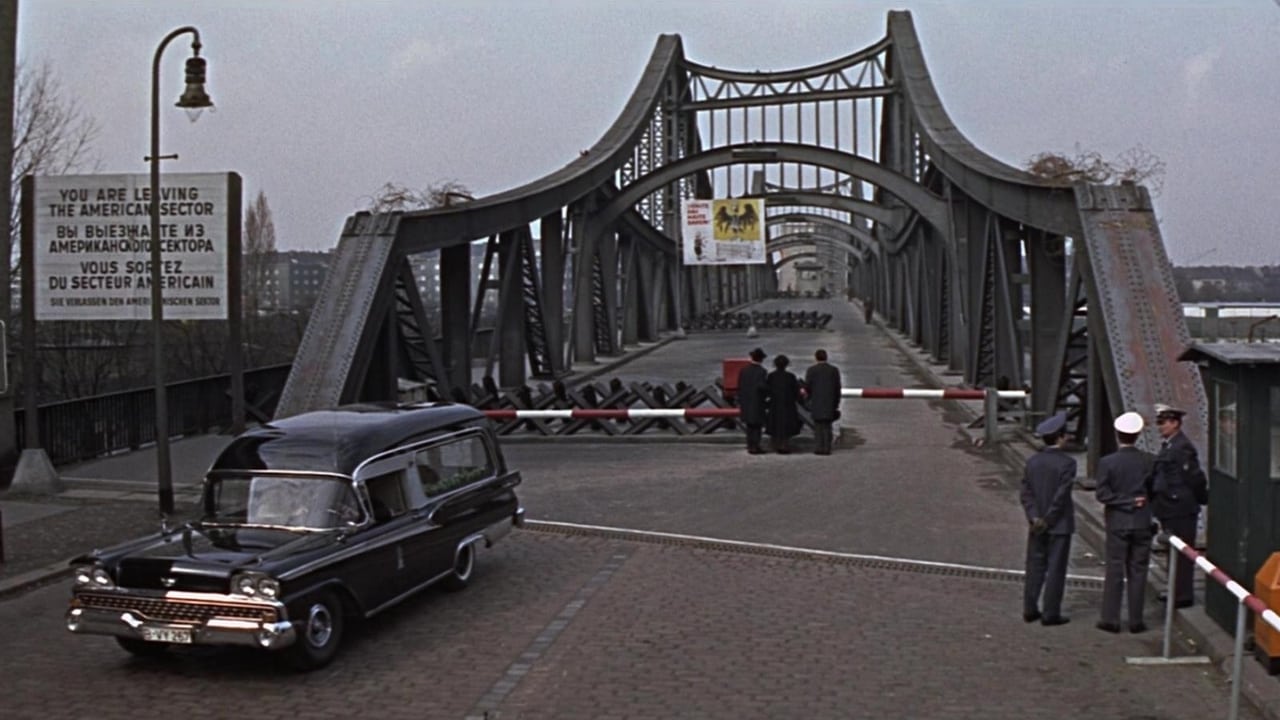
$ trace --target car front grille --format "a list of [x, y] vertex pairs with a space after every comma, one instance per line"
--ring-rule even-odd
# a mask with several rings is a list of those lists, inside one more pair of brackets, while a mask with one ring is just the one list
[[193, 624], [202, 624], [214, 618], [224, 618], [271, 622], [275, 622], [279, 619], [274, 608], [258, 605], [252, 605], [145, 597], [87, 593], [79, 593], [77, 599], [87, 608], [129, 612], [148, 620]]

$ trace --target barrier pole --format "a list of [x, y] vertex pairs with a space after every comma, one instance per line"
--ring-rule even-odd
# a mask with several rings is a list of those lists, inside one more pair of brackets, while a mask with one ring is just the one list
[[1234, 720], [1238, 719], [1242, 666], [1242, 661], [1245, 633], [1245, 629], [1248, 612], [1244, 599], [1240, 597], [1238, 604], [1233, 655], [1233, 664], [1231, 680], [1232, 684], [1228, 720]]
[[985, 418], [984, 423], [984, 434], [985, 444], [989, 447], [994, 446], [997, 441], [997, 427], [999, 415], [999, 393], [993, 388], [985, 388], [984, 405]]
[[1165, 618], [1162, 652], [1162, 658], [1170, 659], [1171, 647], [1171, 635], [1176, 602], [1174, 590], [1176, 586], [1177, 564], [1177, 558], [1180, 553], [1172, 544], [1168, 544], [1168, 561]]

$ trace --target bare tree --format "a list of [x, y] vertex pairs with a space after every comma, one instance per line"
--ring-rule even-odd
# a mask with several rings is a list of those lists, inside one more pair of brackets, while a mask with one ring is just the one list
[[[9, 232], [5, 242], [0, 243], [0, 288], [8, 288], [17, 276], [19, 257], [20, 179], [27, 175], [57, 175], [83, 170], [96, 171], [100, 163], [92, 147], [99, 133], [99, 126], [94, 118], [83, 110], [76, 99], [68, 97], [51, 64], [45, 62], [34, 66], [19, 64], [17, 69], [14, 105], [14, 139]], [[9, 292], [0, 293], [0, 318], [8, 318], [11, 311]]]
[[386, 183], [372, 195], [365, 199], [364, 210], [375, 213], [406, 211], [456, 206], [474, 199], [467, 187], [457, 181], [449, 180], [421, 189], [416, 189], [390, 182]]
[[245, 217], [243, 250], [244, 258], [244, 289], [246, 311], [251, 315], [256, 315], [265, 305], [271, 264], [276, 252], [276, 237], [273, 216], [264, 192], [260, 191], [248, 209]]
[[1026, 170], [1032, 174], [1043, 178], [1073, 182], [1080, 181], [1094, 183], [1134, 182], [1147, 186], [1153, 195], [1159, 195], [1162, 189], [1166, 165], [1161, 159], [1139, 144], [1117, 155], [1114, 160], [1108, 161], [1099, 152], [1082, 150], [1077, 144], [1072, 155], [1048, 152], [1039, 153], [1028, 160]]
[[243, 253], [244, 260], [243, 289], [245, 315], [244, 338], [247, 347], [246, 362], [251, 368], [261, 362], [261, 350], [266, 343], [265, 325], [262, 321], [265, 309], [272, 304], [269, 297], [272, 266], [276, 258], [276, 236], [272, 212], [264, 192], [260, 191], [246, 212]]

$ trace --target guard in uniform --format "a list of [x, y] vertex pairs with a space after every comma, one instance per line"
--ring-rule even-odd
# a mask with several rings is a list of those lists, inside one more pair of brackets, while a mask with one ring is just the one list
[[[1023, 618], [1027, 623], [1039, 620], [1045, 627], [1065, 624], [1070, 621], [1061, 611], [1072, 534], [1075, 528], [1072, 489], [1076, 478], [1077, 462], [1062, 450], [1067, 440], [1065, 414], [1060, 413], [1040, 423], [1035, 430], [1045, 444], [1044, 448], [1028, 460], [1022, 481], [1020, 498], [1028, 524]], [[1039, 608], [1043, 589], [1043, 614]]]
[[1144, 426], [1144, 419], [1137, 412], [1126, 412], [1115, 419], [1113, 426], [1120, 449], [1100, 459], [1097, 468], [1096, 498], [1104, 507], [1105, 529], [1105, 575], [1101, 614], [1097, 628], [1110, 633], [1119, 633], [1122, 598], [1127, 586], [1129, 630], [1135, 634], [1147, 630], [1143, 617], [1145, 588], [1150, 555], [1152, 516], [1148, 484], [1154, 457], [1134, 446]]
[[[1154, 460], [1151, 483], [1153, 511], [1163, 531], [1179, 538], [1189, 545], [1195, 545], [1200, 504], [1196, 496], [1198, 480], [1203, 478], [1195, 447], [1181, 430], [1182, 421], [1185, 411], [1165, 404], [1157, 404], [1155, 408], [1157, 429], [1162, 439], [1161, 448]], [[1170, 553], [1178, 554], [1176, 586], [1173, 590], [1175, 606], [1181, 609], [1194, 605], [1194, 567], [1190, 559], [1170, 547]], [[1162, 592], [1160, 600], [1166, 600], [1167, 596]]]
[[763, 431], [767, 395], [766, 382], [768, 372], [762, 364], [767, 354], [760, 348], [754, 348], [749, 355], [752, 362], [739, 371], [737, 401], [740, 411], [740, 417], [746, 428], [747, 451], [752, 454], [762, 454], [764, 451], [761, 444]]

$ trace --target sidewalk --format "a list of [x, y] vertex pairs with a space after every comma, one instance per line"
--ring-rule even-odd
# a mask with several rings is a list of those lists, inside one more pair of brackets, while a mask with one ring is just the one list
[[[1194, 607], [1174, 611], [1174, 634], [1183, 636], [1184, 641], [1198, 653], [1208, 656], [1224, 677], [1230, 679], [1235, 638], [1206, 616], [1203, 605], [1205, 574], [1196, 569], [1196, 594], [1198, 601]], [[1105, 543], [1105, 528], [1102, 505], [1096, 501], [1090, 482], [1087, 489], [1079, 482], [1087, 471], [1084, 453], [1078, 453], [1079, 475], [1074, 494], [1078, 539], [1088, 546], [1101, 565]], [[1280, 720], [1280, 678], [1270, 676], [1251, 655], [1247, 644], [1242, 666], [1242, 697], [1271, 720]], [[947, 367], [933, 362], [921, 349], [912, 345], [904, 335], [881, 325], [882, 329], [906, 357], [938, 387], [947, 385]], [[1011, 467], [1020, 470], [1039, 447], [1031, 433], [1021, 431], [1017, 438], [999, 443], [997, 448]], [[1169, 554], [1152, 553], [1148, 587], [1149, 603], [1155, 603], [1156, 592], [1166, 588]], [[972, 421], [981, 415], [981, 406], [955, 402]], [[1149, 616], [1153, 619], [1159, 618], [1160, 626], [1153, 625], [1153, 631], [1162, 632], [1165, 606], [1161, 603]], [[1232, 578], [1248, 589], [1252, 584], [1252, 578]], [[1092, 618], [1081, 618], [1092, 623]]]

